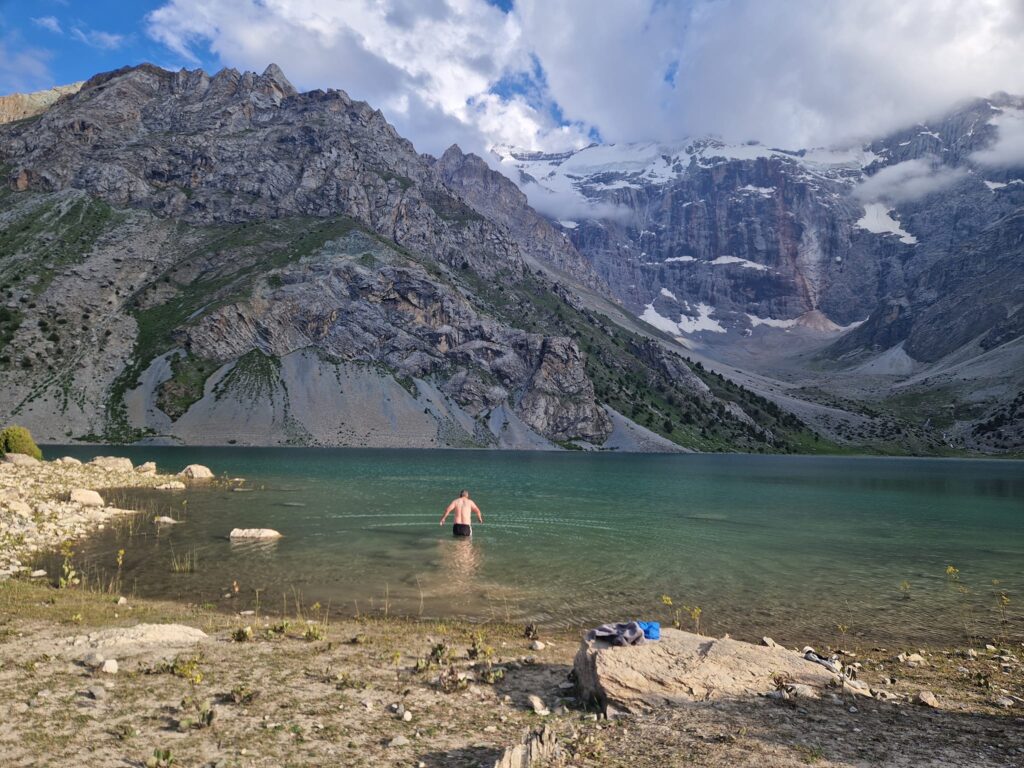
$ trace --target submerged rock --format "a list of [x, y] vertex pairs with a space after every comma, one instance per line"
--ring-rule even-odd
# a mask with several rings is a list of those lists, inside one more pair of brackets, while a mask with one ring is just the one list
[[248, 529], [236, 528], [229, 533], [229, 538], [234, 539], [268, 539], [279, 538], [283, 535], [274, 529], [262, 528], [252, 528]]
[[185, 484], [179, 481], [170, 481], [156, 486], [156, 490], [183, 490], [186, 488]]

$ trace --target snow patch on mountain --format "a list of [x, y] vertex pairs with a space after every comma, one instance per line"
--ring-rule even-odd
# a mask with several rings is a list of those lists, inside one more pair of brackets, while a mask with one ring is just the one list
[[726, 329], [712, 318], [714, 308], [704, 303], [698, 303], [696, 307], [697, 317], [681, 313], [678, 320], [672, 320], [660, 314], [655, 308], [653, 302], [648, 304], [639, 318], [652, 326], [672, 335], [692, 334], [704, 331], [719, 333], [726, 333]]
[[918, 244], [916, 237], [902, 229], [900, 222], [890, 215], [893, 209], [882, 203], [875, 202], [864, 204], [865, 214], [856, 222], [856, 226], [876, 234], [891, 234], [900, 236], [900, 241], [906, 244]]
[[738, 265], [744, 268], [752, 269], [760, 271], [768, 271], [768, 267], [746, 259], [730, 255], [723, 255], [709, 262], [712, 265], [718, 266], [727, 265]]

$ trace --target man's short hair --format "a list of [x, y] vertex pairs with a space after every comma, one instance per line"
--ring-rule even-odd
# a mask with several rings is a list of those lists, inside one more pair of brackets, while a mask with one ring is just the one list
[[462, 489], [459, 494], [460, 497], [468, 497], [469, 493], [467, 489]]

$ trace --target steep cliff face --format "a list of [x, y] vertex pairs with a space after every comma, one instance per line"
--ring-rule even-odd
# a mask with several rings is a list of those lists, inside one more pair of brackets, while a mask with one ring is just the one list
[[[922, 361], [934, 361], [1007, 319], [1020, 296], [1014, 281], [1020, 206], [1024, 203], [1024, 171], [1010, 167], [995, 169], [979, 162], [976, 155], [998, 139], [996, 120], [1022, 114], [1023, 100], [1002, 96], [967, 104], [941, 119], [850, 150], [778, 150], [754, 144], [732, 146], [710, 139], [670, 145], [592, 146], [574, 153], [550, 156], [498, 150], [502, 164], [542, 209], [575, 211], [560, 224], [625, 305], [665, 331], [722, 343], [760, 326], [783, 328], [809, 324], [833, 333], [864, 323], [842, 346], [877, 351], [880, 344], [907, 340], [907, 351]], [[892, 301], [908, 306], [897, 337], [889, 327], [875, 340], [872, 329], [887, 317]], [[972, 277], [979, 252], [989, 254], [992, 285], [984, 286]], [[955, 305], [979, 308], [970, 321], [946, 333]]]
[[[944, 446], [1012, 449], [1020, 446], [1016, 421], [1004, 422], [1024, 388], [1024, 167], [1018, 153], [1006, 152], [1024, 119], [1024, 99], [1003, 94], [966, 103], [944, 116], [848, 150], [784, 150], [752, 144], [730, 145], [711, 139], [662, 144], [595, 146], [556, 156], [496, 149], [503, 170], [560, 226], [624, 305], [642, 320], [715, 358], [792, 381], [798, 391], [830, 391], [828, 402], [909, 418]], [[1002, 435], [979, 444], [976, 426], [1003, 423]]]
[[0, 125], [30, 118], [40, 114], [44, 112], [63, 96], [74, 94], [82, 87], [83, 81], [63, 86], [58, 86], [47, 90], [25, 94], [17, 93], [4, 96], [0, 96]]
[[526, 195], [504, 175], [489, 168], [483, 160], [475, 155], [464, 153], [454, 144], [437, 161], [436, 168], [447, 185], [454, 190], [476, 211], [489, 219], [506, 226], [525, 254], [538, 262], [552, 266], [581, 284], [602, 291], [607, 291], [607, 287], [590, 264], [579, 252], [568, 236], [554, 227], [549, 221], [529, 206]]
[[1, 414], [32, 426], [44, 439], [173, 440], [194, 443], [451, 446], [657, 448], [788, 450], [808, 435], [800, 423], [740, 388], [723, 384], [713, 392], [676, 357], [676, 374], [642, 354], [642, 339], [583, 306], [551, 273], [598, 284], [568, 239], [526, 206], [521, 193], [474, 158], [451, 151], [441, 160], [419, 155], [376, 111], [338, 91], [297, 93], [275, 65], [260, 75], [225, 70], [212, 77], [199, 70], [172, 73], [147, 65], [96, 76], [34, 120], [0, 128], [0, 164], [9, 184], [0, 193], [0, 271], [7, 303], [0, 318]]

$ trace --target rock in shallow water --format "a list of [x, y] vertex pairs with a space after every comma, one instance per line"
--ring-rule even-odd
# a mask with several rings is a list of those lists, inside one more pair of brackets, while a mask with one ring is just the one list
[[283, 535], [274, 529], [260, 528], [254, 528], [248, 529], [236, 528], [231, 530], [228, 538], [235, 539], [268, 539], [279, 538]]
[[208, 467], [197, 464], [190, 464], [177, 474], [181, 477], [194, 480], [209, 480], [214, 478], [214, 474]]

